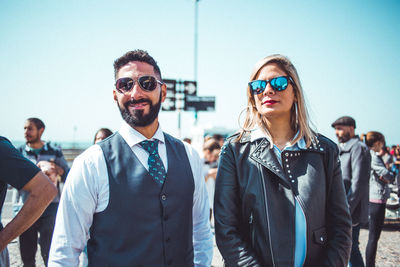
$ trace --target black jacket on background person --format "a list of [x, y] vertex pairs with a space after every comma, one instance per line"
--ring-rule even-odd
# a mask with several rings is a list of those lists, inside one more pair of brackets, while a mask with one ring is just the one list
[[318, 143], [307, 148], [296, 151], [282, 151], [282, 158], [283, 168], [278, 161], [266, 138], [258, 139], [251, 141], [251, 133], [246, 133], [239, 141], [235, 141], [238, 135], [231, 137], [222, 148], [216, 182], [215, 198], [214, 203], [216, 238], [217, 244], [227, 266], [294, 266], [295, 241], [295, 200], [299, 202], [304, 212], [306, 220], [306, 235], [307, 245], [304, 266], [347, 266], [351, 248], [351, 219], [343, 185], [337, 145], [325, 137], [318, 136]]

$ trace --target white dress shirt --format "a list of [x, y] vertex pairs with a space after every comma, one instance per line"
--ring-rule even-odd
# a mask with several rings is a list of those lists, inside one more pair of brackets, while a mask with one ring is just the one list
[[[103, 152], [99, 145], [93, 145], [76, 158], [66, 180], [57, 214], [56, 223], [53, 235], [49, 258], [49, 266], [78, 266], [80, 253], [84, 248], [89, 238], [89, 229], [92, 224], [94, 214], [105, 210], [109, 200], [109, 181], [107, 168]], [[193, 174], [195, 188], [193, 198], [193, 237], [194, 259], [195, 266], [211, 266], [213, 244], [209, 221], [209, 203], [204, 181], [202, 161], [196, 151], [188, 143], [183, 142]], [[144, 167], [148, 170], [148, 153], [138, 144], [143, 140], [159, 140], [158, 151], [166, 171], [168, 166], [166, 147], [162, 130], [160, 126], [152, 138], [148, 139], [124, 122], [119, 133], [131, 148]]]

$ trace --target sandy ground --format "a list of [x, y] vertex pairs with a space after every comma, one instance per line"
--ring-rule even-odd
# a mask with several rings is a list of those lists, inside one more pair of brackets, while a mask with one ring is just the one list
[[[400, 266], [400, 231], [390, 231], [386, 230], [382, 232], [382, 234], [378, 246], [376, 265], [377, 267], [382, 266], [386, 266], [391, 267]], [[18, 246], [18, 242], [16, 238], [8, 247], [10, 256], [11, 266], [23, 266], [21, 262]], [[218, 251], [217, 247], [215, 245], [214, 250], [214, 255], [213, 259], [212, 266], [223, 266], [222, 258]], [[368, 230], [362, 229], [360, 235], [360, 243], [361, 251], [364, 252], [366, 244], [368, 237]], [[44, 266], [43, 262], [40, 256], [40, 252], [38, 251], [36, 259], [37, 259], [37, 266]]]

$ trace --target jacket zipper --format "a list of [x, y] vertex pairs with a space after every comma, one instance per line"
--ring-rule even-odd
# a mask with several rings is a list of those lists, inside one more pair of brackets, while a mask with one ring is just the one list
[[258, 168], [261, 174], [262, 179], [261, 180], [264, 196], [267, 221], [269, 238], [270, 248], [271, 255], [272, 259], [272, 263], [274, 267], [275, 267], [274, 255], [273, 253], [271, 235], [270, 224], [268, 208], [268, 204], [266, 190], [264, 182], [264, 174], [260, 164], [258, 164]]
[[255, 232], [253, 222], [253, 210], [250, 215], [249, 221], [251, 234], [251, 242], [253, 249], [255, 246]]
[[302, 266], [304, 266], [307, 254], [307, 248], [308, 244], [307, 235], [307, 227], [308, 225], [306, 216], [304, 210], [304, 204], [302, 200], [299, 196], [298, 194], [297, 196], [294, 194], [295, 199], [298, 201], [300, 207], [302, 212], [305, 219], [305, 223], [306, 227], [305, 226], [306, 234], [305, 232], [306, 238], [306, 242], [305, 253], [305, 257], [303, 261]]

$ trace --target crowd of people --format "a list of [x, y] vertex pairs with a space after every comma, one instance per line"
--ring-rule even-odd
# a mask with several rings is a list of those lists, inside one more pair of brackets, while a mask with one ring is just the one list
[[[239, 132], [227, 138], [221, 135], [205, 136], [202, 152], [197, 152], [190, 144], [189, 138], [182, 141], [164, 132], [158, 119], [161, 103], [165, 100], [167, 90], [157, 63], [146, 51], [134, 49], [114, 61], [115, 86], [113, 96], [124, 122], [116, 133], [103, 127], [95, 133], [93, 145], [76, 158], [70, 170], [60, 148], [42, 140], [45, 124], [39, 118], [27, 118], [24, 127], [26, 143], [17, 150], [6, 138], [0, 137], [0, 156], [1, 206], [3, 205], [7, 184], [14, 186], [13, 207], [16, 217], [0, 231], [0, 266], [9, 266], [6, 245], [18, 235], [21, 258], [24, 266], [34, 266], [38, 242], [45, 266], [78, 266], [81, 253], [85, 266], [211, 266], [213, 251], [213, 237], [211, 229], [215, 227], [215, 239], [226, 266], [374, 266], [378, 241], [384, 224], [386, 203], [395, 182], [399, 185], [400, 146], [386, 147], [384, 135], [376, 130], [360, 136], [355, 134], [356, 122], [351, 116], [340, 117], [332, 123], [339, 145], [311, 129], [302, 87], [296, 68], [286, 56], [272, 54], [256, 63], [245, 92], [247, 96], [246, 118]], [[358, 240], [361, 226], [368, 224], [369, 234], [364, 263]]]

